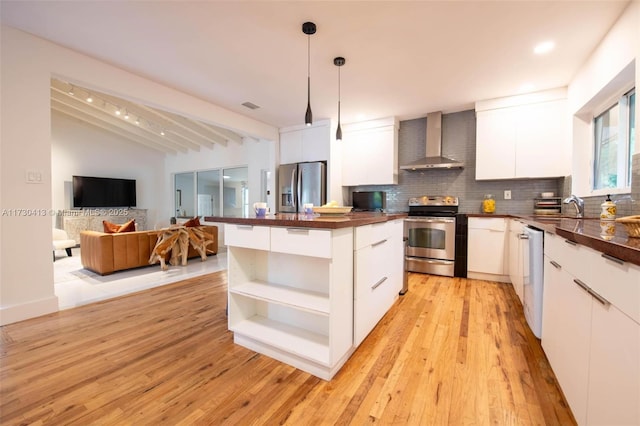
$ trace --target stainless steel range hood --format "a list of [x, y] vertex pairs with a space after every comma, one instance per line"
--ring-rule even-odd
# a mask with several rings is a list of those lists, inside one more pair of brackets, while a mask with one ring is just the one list
[[463, 168], [463, 163], [453, 159], [441, 156], [442, 140], [442, 112], [436, 112], [427, 114], [426, 149], [426, 157], [417, 160], [401, 166], [400, 169], [405, 170], [419, 170], [439, 168]]

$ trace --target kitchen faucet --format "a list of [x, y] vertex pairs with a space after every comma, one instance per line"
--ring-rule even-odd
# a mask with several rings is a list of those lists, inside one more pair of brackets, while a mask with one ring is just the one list
[[563, 203], [568, 204], [574, 203], [573, 204], [576, 210], [576, 218], [581, 218], [583, 217], [584, 209], [584, 203], [583, 199], [580, 198], [573, 194], [572, 195], [564, 199]]

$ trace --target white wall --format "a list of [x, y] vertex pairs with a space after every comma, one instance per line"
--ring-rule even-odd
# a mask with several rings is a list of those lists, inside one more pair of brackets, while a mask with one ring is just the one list
[[[593, 148], [591, 126], [591, 119], [603, 105], [623, 92], [634, 86], [640, 81], [640, 65], [637, 60], [640, 56], [640, 1], [634, 0], [627, 8], [623, 14], [581, 68], [569, 86], [568, 96], [571, 114], [574, 114], [573, 141], [572, 192], [579, 196], [591, 196], [590, 182], [592, 165], [592, 152]], [[640, 111], [636, 107], [636, 123], [639, 123]], [[640, 153], [640, 144], [636, 144], [636, 153]], [[636, 141], [638, 131], [636, 126]]]
[[51, 175], [52, 189], [52, 206], [55, 211], [72, 208], [72, 175], [136, 179], [137, 209], [147, 209], [147, 229], [153, 229], [158, 219], [158, 211], [164, 204], [164, 153], [126, 141], [117, 136], [80, 121], [58, 113], [52, 113]]
[[[5, 213], [0, 218], [0, 325], [56, 311], [58, 307], [53, 284], [53, 267], [51, 259], [51, 219], [47, 214], [24, 217], [7, 214], [15, 209], [35, 209], [46, 212], [53, 207], [52, 188], [50, 94], [50, 78], [55, 77], [98, 91], [174, 112], [195, 119], [201, 120], [267, 140], [278, 140], [278, 129], [232, 112], [91, 58], [15, 29], [2, 26], [0, 36], [0, 87], [2, 95], [0, 99], [0, 210]], [[42, 177], [40, 184], [29, 184], [25, 182], [26, 171], [37, 171]]]

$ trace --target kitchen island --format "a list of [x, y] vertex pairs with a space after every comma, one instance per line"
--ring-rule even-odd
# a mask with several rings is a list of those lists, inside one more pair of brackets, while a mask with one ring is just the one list
[[341, 216], [326, 216], [295, 214], [280, 214], [263, 217], [205, 217], [206, 222], [225, 223], [225, 240], [228, 250], [228, 327], [235, 334], [233, 342], [301, 369], [329, 381], [338, 371], [398, 297], [403, 282], [403, 258], [402, 225], [405, 214], [355, 213]]

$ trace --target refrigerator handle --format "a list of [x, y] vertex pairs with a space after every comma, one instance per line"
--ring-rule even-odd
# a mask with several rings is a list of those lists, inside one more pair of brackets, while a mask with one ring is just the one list
[[296, 209], [296, 213], [300, 211], [301, 209], [301, 205], [302, 187], [302, 172], [300, 168], [298, 168], [297, 183], [296, 189], [297, 191]]
[[291, 187], [290, 185], [291, 191], [291, 198], [292, 206], [295, 207], [296, 203], [295, 196], [296, 198], [295, 185], [295, 176], [297, 168], [294, 167], [292, 170], [291, 177]]

